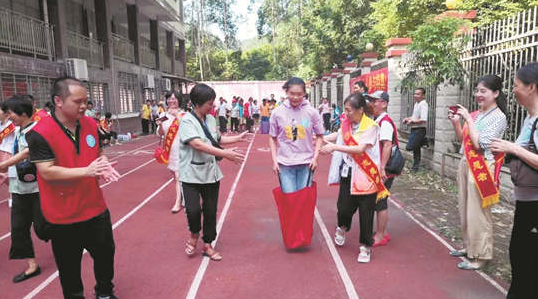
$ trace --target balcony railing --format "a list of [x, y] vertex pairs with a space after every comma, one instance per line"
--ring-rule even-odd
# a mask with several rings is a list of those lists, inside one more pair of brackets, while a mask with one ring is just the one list
[[182, 64], [182, 62], [178, 60], [174, 60], [174, 74], [178, 76], [184, 76], [183, 62]]
[[4, 8], [0, 8], [0, 50], [6, 50], [10, 53], [19, 54], [29, 54], [37, 58], [44, 58], [50, 60], [55, 59], [53, 26], [40, 20], [23, 15]]
[[134, 48], [134, 43], [131, 41], [123, 37], [116, 34], [112, 34], [113, 44], [113, 49], [114, 57], [128, 62], [134, 63], [135, 59]]
[[156, 51], [152, 50], [148, 47], [142, 46], [140, 46], [141, 64], [146, 67], [153, 69], [157, 68], [156, 67]]
[[160, 55], [160, 70], [170, 74], [172, 73], [172, 67], [171, 62], [172, 64], [170, 57], [169, 57], [164, 53], [161, 52]]
[[71, 31], [67, 31], [67, 35], [68, 55], [71, 58], [76, 58], [85, 59], [88, 65], [98, 68], [104, 68], [103, 59], [103, 44], [96, 40]]

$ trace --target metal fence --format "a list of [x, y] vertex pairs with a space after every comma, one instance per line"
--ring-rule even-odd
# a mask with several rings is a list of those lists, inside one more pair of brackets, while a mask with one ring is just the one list
[[335, 103], [340, 109], [340, 111], [343, 111], [343, 88], [344, 83], [343, 76], [341, 76], [337, 78], [337, 82], [336, 87], [337, 85], [337, 96], [336, 103]]
[[135, 59], [134, 48], [135, 47], [133, 42], [121, 36], [116, 34], [112, 34], [113, 45], [113, 49], [114, 57], [129, 62], [134, 63]]
[[478, 28], [469, 34], [470, 40], [468, 47], [462, 52], [462, 60], [468, 74], [461, 99], [461, 104], [473, 110], [477, 109], [477, 104], [474, 99], [473, 92], [477, 79], [484, 75], [493, 74], [500, 76], [503, 80], [504, 91], [508, 99], [508, 127], [504, 138], [513, 141], [517, 138], [527, 112], [518, 104], [512, 93], [515, 72], [527, 63], [538, 61], [538, 47], [537, 6], [527, 11], [524, 11], [513, 16]]
[[[423, 87], [426, 89], [426, 93], [425, 98], [428, 104], [428, 117], [427, 124], [426, 137], [432, 142], [435, 138], [436, 109], [437, 95], [437, 86], [431, 86], [429, 87]], [[408, 90], [404, 90], [401, 94], [401, 105], [400, 124], [401, 122], [400, 131], [410, 133], [410, 126], [402, 124], [403, 119], [412, 115], [414, 106], [414, 89], [410, 89]]]
[[174, 59], [174, 74], [180, 76], [184, 76], [184, 71], [183, 67], [184, 67], [182, 62], [180, 60]]
[[156, 52], [147, 47], [142, 46], [140, 47], [141, 63], [142, 65], [152, 69], [156, 69]]
[[53, 26], [40, 20], [23, 15], [4, 8], [0, 8], [0, 51], [5, 51], [10, 53], [30, 55], [36, 58], [41, 58], [51, 60], [55, 60]]
[[88, 65], [98, 68], [104, 68], [103, 59], [103, 44], [96, 40], [77, 33], [71, 31], [67, 31], [67, 36], [68, 56], [71, 58], [76, 58], [85, 59]]

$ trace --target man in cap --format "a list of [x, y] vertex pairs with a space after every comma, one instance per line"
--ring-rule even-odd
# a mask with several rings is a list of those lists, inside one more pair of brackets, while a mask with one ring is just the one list
[[[372, 107], [372, 113], [376, 122], [380, 126], [379, 135], [381, 154], [380, 172], [386, 188], [390, 189], [394, 179], [395, 175], [386, 173], [385, 168], [390, 158], [392, 150], [393, 144], [398, 144], [397, 130], [394, 123], [387, 113], [387, 109], [389, 101], [389, 95], [383, 91], [376, 91], [367, 96]], [[378, 201], [375, 208], [377, 216], [377, 229], [374, 238], [374, 247], [386, 245], [390, 240], [390, 235], [386, 231], [388, 219], [388, 206], [387, 202], [388, 198], [385, 198]]]

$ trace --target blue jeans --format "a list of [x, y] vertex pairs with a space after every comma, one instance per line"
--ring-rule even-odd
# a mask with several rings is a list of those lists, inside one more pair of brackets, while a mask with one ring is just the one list
[[279, 163], [279, 177], [282, 193], [292, 193], [296, 191], [300, 190], [312, 184], [312, 172], [309, 168], [309, 164], [298, 165], [290, 166], [286, 166]]

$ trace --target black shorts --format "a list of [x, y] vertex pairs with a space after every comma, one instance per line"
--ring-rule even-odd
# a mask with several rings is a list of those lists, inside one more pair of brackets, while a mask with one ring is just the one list
[[[383, 211], [388, 209], [388, 198], [383, 198], [376, 203], [375, 210], [376, 212]], [[390, 177], [392, 178], [387, 179], [384, 184], [388, 191], [391, 187], [394, 180], [394, 177]]]

